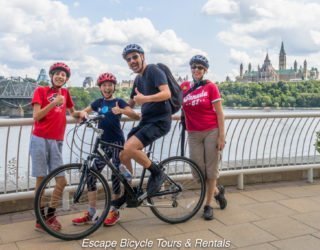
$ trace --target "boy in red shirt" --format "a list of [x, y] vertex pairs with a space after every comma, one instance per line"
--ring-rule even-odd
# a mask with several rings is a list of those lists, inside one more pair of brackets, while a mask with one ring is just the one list
[[[84, 118], [87, 113], [83, 112], [75, 111], [73, 102], [68, 89], [62, 88], [70, 77], [71, 73], [70, 68], [65, 64], [61, 62], [56, 62], [50, 68], [49, 73], [52, 86], [38, 87], [34, 92], [32, 101], [33, 111], [34, 127], [30, 143], [30, 153], [32, 161], [32, 176], [36, 178], [36, 184], [35, 191], [37, 190], [41, 182], [46, 175], [63, 164], [62, 155], [62, 148], [66, 125], [66, 111], [68, 110], [73, 117]], [[55, 216], [55, 207], [59, 199], [51, 200], [46, 215], [44, 208], [44, 204], [41, 210], [41, 214], [46, 218], [48, 225], [57, 231], [61, 230], [61, 225], [57, 220]], [[60, 176], [56, 178], [56, 185], [54, 190], [59, 198], [66, 184], [65, 176]], [[42, 230], [41, 225], [36, 221], [36, 230]]]

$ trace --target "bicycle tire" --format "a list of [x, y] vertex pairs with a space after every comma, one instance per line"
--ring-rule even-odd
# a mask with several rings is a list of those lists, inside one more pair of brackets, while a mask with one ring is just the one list
[[174, 156], [164, 160], [159, 164], [163, 169], [164, 171], [169, 177], [164, 183], [160, 192], [173, 190], [177, 187], [170, 182], [170, 178], [183, 190], [176, 194], [169, 194], [147, 198], [148, 202], [152, 205], [150, 208], [154, 215], [163, 221], [172, 224], [181, 223], [190, 219], [198, 212], [202, 205], [205, 197], [206, 189], [205, 181], [202, 173], [196, 163], [185, 157], [179, 156]]
[[[36, 192], [34, 204], [35, 213], [37, 221], [46, 232], [55, 237], [64, 240], [76, 240], [81, 239], [95, 232], [101, 225], [109, 212], [111, 200], [111, 195], [109, 186], [105, 178], [99, 173], [91, 169], [89, 171], [97, 180], [97, 211], [98, 215], [97, 219], [94, 223], [80, 226], [73, 225], [72, 220], [78, 216], [83, 216], [83, 211], [88, 208], [87, 185], [85, 185], [85, 189], [80, 198], [79, 203], [73, 203], [73, 192], [78, 189], [78, 181], [82, 174], [81, 170], [82, 164], [66, 164], [56, 169], [44, 178]], [[44, 204], [53, 204], [56, 209], [55, 215], [58, 221], [61, 223], [62, 227], [60, 231], [55, 231], [41, 214], [40, 208]], [[55, 185], [55, 178], [64, 175], [67, 182], [67, 184], [63, 189], [63, 194], [60, 196], [55, 196], [53, 191], [59, 186]]]

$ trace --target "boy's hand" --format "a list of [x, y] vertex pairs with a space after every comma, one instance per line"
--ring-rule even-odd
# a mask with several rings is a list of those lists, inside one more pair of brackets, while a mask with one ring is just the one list
[[61, 95], [61, 89], [59, 89], [58, 93], [55, 98], [53, 102], [57, 105], [55, 106], [58, 106], [63, 105], [64, 101], [64, 97], [65, 96]]
[[88, 117], [88, 113], [84, 111], [79, 111], [79, 119], [82, 120], [89, 118]]
[[116, 102], [116, 106], [112, 108], [112, 111], [115, 115], [122, 114], [122, 109], [118, 106], [118, 102]]

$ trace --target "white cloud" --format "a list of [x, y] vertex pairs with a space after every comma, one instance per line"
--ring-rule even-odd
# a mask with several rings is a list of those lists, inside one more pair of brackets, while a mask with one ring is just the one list
[[258, 39], [252, 36], [245, 34], [234, 33], [226, 31], [225, 31], [218, 33], [218, 38], [222, 41], [227, 45], [242, 48], [248, 48], [266, 46], [266, 41], [262, 40], [263, 39]]
[[11, 67], [16, 68], [26, 67], [28, 65], [32, 64], [33, 60], [32, 52], [30, 50], [29, 46], [23, 42], [22, 41], [18, 41], [16, 37], [14, 36], [8, 35], [1, 38], [0, 39], [0, 48], [1, 46], [0, 55], [0, 60], [5, 64]]
[[239, 51], [232, 48], [230, 50], [229, 61], [230, 59], [231, 63], [239, 65], [241, 63], [248, 63], [250, 61], [250, 57], [247, 53], [243, 51]]
[[235, 1], [231, 0], [208, 0], [206, 4], [203, 6], [202, 11], [203, 12], [209, 15], [230, 14], [232, 14], [237, 12], [239, 8], [238, 4]]
[[[127, 79], [131, 77], [131, 71], [121, 57], [122, 48], [129, 43], [138, 43], [145, 49], [148, 62], [163, 62], [175, 67], [179, 73], [188, 70], [189, 57], [196, 53], [206, 54], [202, 51], [194, 49], [180, 38], [173, 30], [169, 29], [161, 31], [156, 29], [149, 18], [137, 18], [122, 20], [116, 20], [106, 17], [102, 18], [99, 22], [92, 24], [88, 18], [75, 18], [70, 15], [68, 7], [61, 2], [46, 0], [35, 0], [31, 3], [22, 0], [10, 1], [0, 0], [0, 32], [2, 36], [0, 40], [0, 46], [5, 49], [0, 51], [1, 67], [14, 74], [30, 65], [41, 68], [47, 68], [55, 61], [65, 61], [71, 68], [73, 73], [70, 80], [73, 85], [81, 85], [85, 76], [91, 76], [95, 79], [99, 74], [106, 71], [115, 72], [119, 79]], [[39, 70], [33, 70], [36, 79]], [[73, 6], [79, 6], [77, 0]]]
[[243, 0], [223, 1], [219, 3], [226, 6], [237, 5], [237, 8], [232, 8], [222, 7], [219, 13], [217, 1], [208, 0], [203, 9], [206, 14], [214, 16], [218, 15], [223, 21], [226, 28], [217, 33], [218, 39], [228, 47], [231, 47], [229, 54], [229, 60], [234, 67], [228, 74], [231, 78], [239, 75], [239, 66], [241, 62], [244, 64], [244, 70], [246, 70], [250, 61], [253, 70], [257, 69], [258, 65], [262, 66], [267, 50], [272, 64], [277, 70], [279, 62], [279, 54], [281, 42], [283, 40], [287, 56], [287, 68], [291, 68], [296, 59], [298, 63], [298, 67], [304, 63], [302, 62], [306, 59], [308, 63], [308, 69], [314, 66], [319, 68], [320, 64], [318, 59], [320, 55], [319, 47], [320, 43], [320, 27], [317, 22], [320, 15], [320, 1], [276, 0], [261, 1], [249, 0]]
[[[223, 3], [227, 2], [226, 6], [231, 5], [231, 2], [238, 5], [239, 8], [233, 8], [234, 12], [232, 16], [228, 15], [223, 17], [225, 22], [229, 23], [229, 28], [222, 31], [218, 34], [219, 39], [224, 43], [229, 46], [241, 48], [255, 49], [262, 48], [277, 48], [283, 39], [287, 47], [291, 47], [297, 54], [302, 53], [315, 53], [319, 50], [318, 43], [317, 32], [320, 32], [320, 27], [316, 21], [320, 15], [320, 3], [316, 1], [270, 0], [266, 1], [244, 0], [235, 0], [233, 1], [222, 1]], [[209, 5], [217, 4], [218, 1], [208, 0], [203, 8]], [[217, 13], [210, 11], [206, 11], [207, 15], [214, 15]]]
[[320, 45], [320, 31], [312, 30], [310, 30], [310, 34], [315, 44]]

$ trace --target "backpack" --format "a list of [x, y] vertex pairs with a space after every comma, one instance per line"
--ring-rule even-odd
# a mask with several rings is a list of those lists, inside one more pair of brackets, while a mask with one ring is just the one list
[[170, 91], [171, 91], [171, 97], [169, 100], [169, 101], [171, 108], [172, 114], [174, 114], [179, 111], [182, 105], [183, 97], [182, 90], [181, 90], [179, 85], [172, 74], [172, 73], [168, 67], [165, 64], [159, 63], [157, 65], [165, 74], [167, 78]]

